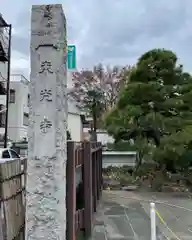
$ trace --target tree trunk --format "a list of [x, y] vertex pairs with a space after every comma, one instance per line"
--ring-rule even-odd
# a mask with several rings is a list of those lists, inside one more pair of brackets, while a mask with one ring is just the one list
[[135, 172], [136, 174], [142, 164], [143, 156], [144, 155], [140, 152], [138, 152], [138, 156], [136, 162]]
[[91, 140], [95, 142], [97, 141], [97, 113], [96, 106], [96, 102], [94, 102], [92, 111], [93, 115], [93, 129], [91, 133]]
[[93, 130], [91, 130], [90, 133], [90, 141], [95, 142], [97, 141], [97, 133]]

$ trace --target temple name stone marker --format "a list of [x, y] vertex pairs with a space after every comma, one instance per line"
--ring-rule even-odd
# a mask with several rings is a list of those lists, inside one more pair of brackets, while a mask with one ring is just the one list
[[66, 165], [67, 155], [66, 151], [67, 113], [67, 91], [66, 87], [67, 81], [67, 59], [66, 22], [62, 7], [59, 3], [54, 5], [38, 5], [32, 6], [31, 33], [31, 61], [30, 94], [30, 107], [28, 135], [28, 158], [27, 181], [26, 221], [26, 240], [62, 240], [66, 239], [66, 207], [65, 203], [66, 193]]

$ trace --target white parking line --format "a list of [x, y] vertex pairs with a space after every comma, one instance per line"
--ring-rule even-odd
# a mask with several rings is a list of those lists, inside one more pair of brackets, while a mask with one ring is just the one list
[[[140, 197], [133, 197], [125, 196], [120, 194], [116, 195], [116, 193], [114, 193], [110, 192], [109, 195], [112, 199], [115, 197], [115, 199], [119, 199], [119, 198], [132, 200], [144, 202], [146, 203], [150, 203], [152, 201], [159, 205], [164, 205], [164, 207], [178, 208], [179, 209], [188, 212], [192, 212], [192, 208], [188, 208], [180, 205], [168, 203], [167, 201], [161, 201], [157, 199], [155, 201], [152, 197], [152, 199], [148, 199]], [[128, 216], [127, 215], [126, 211], [125, 213], [126, 219], [128, 220], [130, 225], [133, 232], [133, 233], [135, 232]], [[170, 209], [169, 210], [170, 214], [172, 213], [173, 217], [175, 217], [175, 220], [180, 220], [181, 222], [181, 218], [179, 216], [175, 216]], [[192, 237], [187, 235], [188, 236], [182, 236], [182, 239], [188, 239], [192, 240]], [[187, 228], [187, 225], [185, 230], [191, 233], [192, 233], [192, 228]], [[161, 229], [161, 233], [168, 239], [169, 239], [164, 232], [163, 233]], [[125, 211], [126, 207], [127, 206], [122, 205], [122, 208], [123, 206]]]
[[135, 231], [134, 230], [133, 225], [132, 225], [129, 217], [128, 214], [127, 214], [124, 206], [121, 207], [123, 207], [126, 219], [129, 224], [134, 235], [135, 240], [139, 240], [139, 238]]
[[125, 215], [123, 214], [118, 214], [112, 215], [114, 214], [110, 215], [112, 214], [107, 214], [107, 217], [123, 217]]
[[105, 214], [102, 210], [102, 216], [104, 224], [104, 236], [105, 240], [108, 240], [107, 235], [106, 229], [105, 218]]
[[148, 202], [148, 203], [153, 202], [157, 204], [162, 204], [166, 206], [171, 206], [169, 207], [177, 208], [187, 211], [192, 212], [192, 208], [186, 208], [182, 206], [173, 204], [169, 204], [168, 202], [155, 200], [153, 199], [146, 199], [139, 197], [134, 197], [124, 196], [120, 195], [116, 196], [116, 193], [109, 192], [111, 193], [108, 194], [112, 196], [111, 200], [112, 198], [113, 200], [114, 195], [116, 198], [128, 199], [137, 201]]
[[[167, 237], [164, 231], [162, 231], [162, 229], [161, 230], [159, 229], [160, 230], [161, 237], [164, 237], [166, 240], [170, 240], [171, 239]], [[144, 209], [145, 213], [148, 215], [150, 210], [149, 209], [148, 210], [144, 207], [144, 205], [142, 205], [142, 207]], [[129, 209], [129, 207], [124, 205], [121, 205], [122, 207], [124, 207], [124, 211], [126, 208]], [[137, 236], [138, 237], [138, 236]], [[159, 237], [159, 236], [158, 236]], [[159, 238], [158, 239], [159, 239]], [[161, 238], [160, 239], [161, 239]]]

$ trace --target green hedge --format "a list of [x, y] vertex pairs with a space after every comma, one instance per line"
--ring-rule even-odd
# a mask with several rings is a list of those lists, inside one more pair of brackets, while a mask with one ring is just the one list
[[134, 145], [130, 145], [130, 143], [128, 142], [120, 142], [116, 143], [107, 143], [107, 150], [122, 151], [136, 151], [136, 147]]

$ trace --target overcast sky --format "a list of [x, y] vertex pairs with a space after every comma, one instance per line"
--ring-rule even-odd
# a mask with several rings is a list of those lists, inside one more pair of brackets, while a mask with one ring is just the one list
[[5, 0], [2, 1], [0, 10], [4, 17], [8, 22], [13, 24], [12, 67], [12, 72], [23, 73], [28, 77], [29, 69], [30, 12], [32, 4], [39, 4], [62, 3], [67, 20], [68, 38], [68, 44], [76, 44], [77, 48], [77, 68], [90, 68], [97, 63], [102, 62], [106, 64], [119, 65], [133, 65], [141, 54], [150, 49], [159, 47], [170, 49], [177, 53], [179, 60], [184, 66], [186, 70], [192, 72], [192, 0], [102, 0], [44, 0]]

